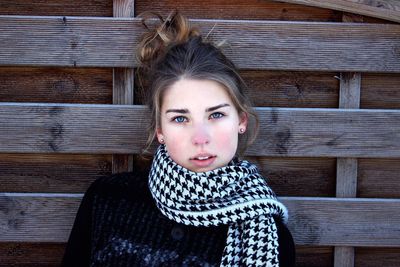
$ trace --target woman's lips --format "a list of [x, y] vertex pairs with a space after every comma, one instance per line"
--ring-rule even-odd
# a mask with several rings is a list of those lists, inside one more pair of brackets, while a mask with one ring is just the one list
[[216, 158], [216, 156], [212, 155], [200, 155], [190, 158], [190, 161], [197, 167], [202, 167], [202, 168], [210, 166], [215, 160]]

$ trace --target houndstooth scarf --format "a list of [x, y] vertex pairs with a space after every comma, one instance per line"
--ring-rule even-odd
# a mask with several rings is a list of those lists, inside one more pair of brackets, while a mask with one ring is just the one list
[[273, 215], [287, 222], [287, 211], [284, 205], [278, 202], [274, 193], [259, 173], [257, 167], [247, 161], [233, 161], [226, 166], [210, 171], [198, 173], [189, 170], [175, 163], [169, 156], [164, 145], [160, 145], [155, 155], [149, 177], [149, 187], [158, 207], [162, 213], [170, 219], [186, 225], [202, 226], [229, 225], [227, 240], [220, 266], [279, 266], [278, 255], [278, 240], [277, 229]]

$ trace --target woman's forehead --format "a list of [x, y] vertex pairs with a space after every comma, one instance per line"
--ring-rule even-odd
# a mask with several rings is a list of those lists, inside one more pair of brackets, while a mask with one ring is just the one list
[[171, 87], [166, 90], [163, 96], [163, 107], [167, 107], [184, 108], [189, 109], [194, 106], [213, 107], [218, 105], [225, 104], [232, 105], [231, 99], [226, 89], [221, 85], [217, 82], [209, 80], [202, 80], [182, 79], [173, 84]]

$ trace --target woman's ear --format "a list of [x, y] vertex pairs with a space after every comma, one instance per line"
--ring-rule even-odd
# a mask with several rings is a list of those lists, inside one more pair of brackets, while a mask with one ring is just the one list
[[245, 112], [241, 112], [239, 116], [239, 133], [242, 134], [246, 131], [248, 123], [248, 114]]
[[156, 135], [157, 139], [160, 144], [164, 144], [165, 140], [164, 141], [164, 136], [163, 136], [161, 128], [157, 128], [156, 131]]

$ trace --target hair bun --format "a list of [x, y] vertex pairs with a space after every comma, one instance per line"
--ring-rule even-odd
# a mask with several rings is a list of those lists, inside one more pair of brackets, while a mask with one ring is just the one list
[[[159, 14], [151, 12], [146, 12], [139, 15], [142, 17], [142, 23], [148, 31], [143, 35], [137, 50], [137, 58], [139, 65], [143, 68], [151, 68], [151, 65], [157, 62], [165, 55], [168, 48], [181, 43], [187, 42], [192, 37], [200, 35], [199, 31], [191, 27], [187, 18], [182, 15], [177, 11], [174, 11], [165, 19]], [[154, 25], [154, 19], [156, 19], [154, 28], [149, 27], [150, 23]], [[149, 24], [149, 20], [151, 20]]]

